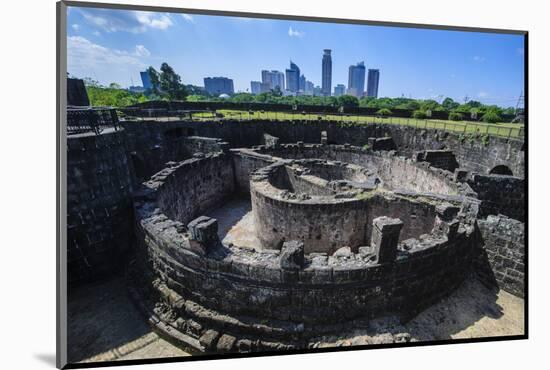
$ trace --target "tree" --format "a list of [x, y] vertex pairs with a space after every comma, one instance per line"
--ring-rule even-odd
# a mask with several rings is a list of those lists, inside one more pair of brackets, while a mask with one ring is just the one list
[[85, 86], [88, 87], [101, 87], [101, 86], [98, 81], [93, 79], [89, 77], [84, 77], [83, 80]]
[[274, 89], [271, 89], [271, 92], [273, 96], [279, 97], [283, 96], [283, 94], [280, 88], [281, 87], [277, 85]]
[[502, 120], [499, 114], [492, 110], [487, 112], [482, 116], [482, 120], [485, 122], [490, 123], [497, 123], [501, 121]]
[[146, 70], [149, 76], [152, 88], [151, 89], [153, 94], [158, 95], [160, 95], [160, 76], [158, 72], [159, 71], [156, 71], [154, 67], [150, 66]]
[[392, 111], [390, 109], [386, 108], [382, 108], [376, 112], [377, 115], [384, 116], [388, 116], [392, 115]]
[[175, 73], [172, 67], [166, 63], [162, 63], [160, 70], [161, 70], [160, 77], [160, 89], [172, 100], [184, 100], [187, 95], [187, 92], [184, 85], [181, 83], [181, 79], [179, 75]]
[[427, 113], [421, 110], [417, 110], [413, 112], [412, 117], [412, 118], [419, 119], [426, 119], [427, 117]]
[[448, 97], [444, 99], [441, 105], [448, 111], [450, 111], [458, 107], [460, 104], [456, 102], [451, 98]]
[[462, 121], [463, 119], [463, 115], [462, 113], [453, 111], [453, 112], [450, 113], [448, 117], [450, 119], [448, 120], [458, 121]]
[[356, 107], [359, 105], [359, 101], [356, 96], [347, 95], [343, 95], [337, 98], [337, 106], [346, 107]]

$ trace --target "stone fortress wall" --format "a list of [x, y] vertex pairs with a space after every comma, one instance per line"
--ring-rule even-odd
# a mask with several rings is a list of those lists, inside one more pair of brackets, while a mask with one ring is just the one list
[[[357, 320], [363, 320], [382, 314], [395, 313], [407, 317], [426, 307], [454, 289], [465, 277], [469, 270], [475, 239], [474, 227], [476, 207], [475, 202], [456, 206], [443, 196], [433, 209], [433, 219], [429, 233], [404, 240], [400, 236], [404, 223], [396, 218], [372, 215], [371, 240], [354, 252], [345, 248], [331, 255], [306, 252], [302, 240], [284, 242], [280, 250], [265, 249], [257, 250], [222, 244], [217, 237], [216, 221], [205, 216], [192, 220], [188, 217], [177, 216], [171, 209], [173, 202], [161, 203], [159, 199], [170, 199], [172, 193], [184, 183], [191, 167], [218, 161], [220, 154], [209, 154], [199, 161], [187, 160], [155, 174], [146, 184], [146, 189], [136, 203], [137, 231], [141, 254], [155, 272], [161, 276], [156, 291], [169, 308], [156, 312], [172, 329], [180, 332], [180, 340], [201, 350], [272, 350], [304, 347], [316, 336], [337, 331]], [[214, 191], [209, 195], [216, 198], [220, 192]], [[263, 174], [259, 169], [252, 177]]]
[[[417, 152], [447, 149], [453, 152], [462, 169], [487, 175], [495, 167], [503, 165], [510, 169], [514, 176], [523, 178], [525, 167], [525, 143], [518, 140], [489, 136], [486, 142], [470, 136], [446, 132], [433, 129], [417, 129], [409, 126], [375, 124], [363, 125], [346, 124], [338, 121], [322, 121], [318, 122], [261, 120], [255, 121], [234, 121], [229, 120], [220, 122], [198, 122], [186, 121], [170, 122], [140, 121], [122, 122], [130, 136], [141, 132], [143, 136], [157, 139], [153, 141], [142, 141], [139, 147], [144, 149], [154, 142], [161, 146], [163, 133], [179, 128], [182, 136], [198, 136], [221, 139], [229, 143], [232, 148], [249, 148], [253, 146], [265, 144], [265, 134], [278, 138], [278, 143], [320, 143], [323, 130], [327, 135], [327, 144], [348, 144], [361, 147], [369, 143], [369, 138], [391, 138], [400, 154], [410, 158]], [[164, 150], [168, 150], [168, 145], [164, 145]]]
[[132, 225], [132, 188], [133, 190], [131, 167], [128, 161], [124, 131], [109, 129], [98, 135], [87, 133], [69, 136], [67, 142], [67, 255], [69, 286], [96, 279], [118, 268], [123, 262], [130, 249], [133, 238]]
[[[337, 122], [185, 122], [123, 121], [125, 145], [103, 151], [106, 163], [122, 161], [127, 173], [96, 177], [112, 185], [123, 174], [135, 189], [135, 227], [138, 261], [132, 270], [139, 287], [132, 290], [140, 306], [151, 315], [154, 325], [185, 345], [202, 351], [282, 349], [307, 346], [313, 338], [389, 311], [406, 318], [433, 303], [459, 285], [473, 270], [485, 281], [522, 296], [523, 292], [524, 240], [517, 236], [524, 217], [518, 207], [523, 200], [524, 146], [519, 141], [490, 138], [488, 143], [470, 141], [453, 134], [388, 125], [347, 126]], [[238, 193], [251, 194], [253, 203], [264, 208], [265, 231], [260, 233], [272, 242], [273, 224], [287, 229], [276, 231], [288, 236], [259, 250], [223, 245], [217, 237], [217, 221], [201, 215]], [[289, 186], [277, 217], [275, 196], [254, 200], [258, 193], [253, 179], [269, 166], [282, 167]], [[340, 214], [326, 211], [321, 201], [302, 214], [291, 213], [306, 206], [308, 199], [289, 199], [309, 193], [316, 197], [336, 200], [326, 208], [357, 207], [356, 225]], [[329, 162], [333, 167], [355, 165], [377, 173], [378, 182], [344, 173], [325, 171]], [[360, 235], [355, 243], [326, 243], [333, 231], [348, 229], [350, 235]], [[312, 159], [307, 176], [286, 169], [305, 159]], [[69, 154], [69, 177], [78, 178], [77, 155]], [[312, 252], [308, 242], [297, 237], [306, 234], [326, 247]], [[328, 228], [318, 240], [315, 227], [341, 222], [342, 228]], [[343, 192], [334, 191], [329, 182], [347, 180]], [[489, 173], [498, 166], [505, 166], [514, 176]], [[117, 204], [129, 201], [129, 193], [122, 192]], [[76, 197], [73, 208], [82, 207], [84, 202]], [[353, 200], [346, 198], [348, 191], [358, 191]], [[88, 177], [101, 163], [87, 168]], [[79, 194], [76, 186], [68, 194]], [[147, 178], [144, 189], [138, 184]], [[294, 235], [289, 229], [299, 227]]]
[[[266, 143], [266, 133], [270, 144], [275, 137], [276, 144], [293, 143], [292, 150], [298, 150], [298, 142], [315, 143], [321, 142], [323, 131], [326, 142], [334, 144], [348, 144], [348, 150], [339, 149], [337, 154], [318, 157], [358, 164], [361, 159], [354, 158], [352, 146], [361, 147], [369, 142], [369, 138], [392, 139], [399, 154], [409, 158], [414, 158], [432, 164], [432, 170], [453, 168], [453, 158], [448, 155], [449, 150], [454, 154], [456, 162], [459, 166], [452, 175], [445, 171], [440, 171], [440, 175], [445, 175], [447, 182], [467, 183], [475, 191], [482, 202], [480, 206], [480, 217], [486, 217], [491, 214], [508, 216], [523, 222], [525, 218], [525, 199], [526, 187], [523, 178], [525, 171], [525, 142], [517, 140], [490, 136], [486, 142], [469, 136], [429, 129], [425, 130], [395, 125], [344, 125], [339, 122], [274, 121], [241, 122], [237, 121], [211, 122], [124, 122], [128, 132], [141, 131], [150, 132], [149, 138], [177, 128], [187, 130], [189, 135], [218, 138], [233, 148], [249, 148]], [[237, 190], [244, 193], [249, 193], [248, 175], [251, 169], [257, 169], [270, 160], [241, 151], [238, 155], [240, 159], [236, 160], [233, 154]], [[142, 141], [138, 149], [144, 150], [159, 145], [169, 151], [170, 144], [165, 139], [154, 141]], [[441, 182], [434, 177], [419, 179], [428, 186], [441, 186]], [[513, 175], [490, 174], [499, 167], [507, 169]], [[504, 289], [507, 285], [502, 279], [496, 279], [497, 284]], [[501, 270], [494, 270], [495, 276], [502, 276]], [[517, 263], [523, 263], [523, 253], [518, 258]], [[162, 163], [158, 163], [156, 168], [162, 168]], [[286, 158], [292, 158], [289, 152]]]

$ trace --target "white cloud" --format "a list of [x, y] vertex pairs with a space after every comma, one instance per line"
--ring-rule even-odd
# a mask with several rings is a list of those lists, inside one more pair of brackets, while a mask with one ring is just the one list
[[476, 55], [472, 58], [474, 62], [483, 62], [487, 59], [485, 57]]
[[[106, 68], [115, 68], [119, 66], [137, 66], [143, 69], [146, 65], [138, 59], [138, 48], [141, 46], [145, 49], [140, 52], [146, 51], [150, 55], [149, 51], [139, 44], [133, 53], [109, 48], [96, 44], [81, 36], [70, 36], [68, 40], [67, 48], [68, 68], [72, 73], [77, 73], [76, 70], [92, 70]], [[83, 75], [90, 76], [88, 73]]]
[[149, 50], [143, 45], [136, 45], [135, 50], [135, 55], [139, 57], [149, 57], [151, 54]]
[[192, 16], [188, 14], [181, 14], [182, 18], [188, 22], [193, 23], [194, 23], [194, 19], [193, 16]]
[[72, 30], [78, 31], [80, 27], [78, 24], [72, 24], [72, 26], [70, 26], [74, 29]]
[[479, 93], [478, 91], [477, 97], [482, 98], [484, 98], [488, 96], [488, 93], [484, 91], [480, 91]]
[[135, 11], [138, 22], [144, 26], [163, 30], [169, 27], [173, 24], [169, 16], [165, 14], [158, 15], [158, 14], [151, 12], [139, 11]]
[[108, 33], [122, 31], [134, 33], [142, 33], [149, 29], [155, 29], [164, 30], [174, 25], [168, 13], [163, 13], [140, 11], [125, 11], [102, 9], [80, 9], [81, 14], [88, 23]]
[[139, 81], [139, 72], [145, 70], [149, 64], [144, 62], [144, 58], [151, 53], [144, 46], [136, 45], [134, 49], [126, 50], [119, 50], [107, 47], [91, 41], [81, 36], [72, 36], [67, 38], [67, 54], [68, 70], [71, 74], [82, 78], [86, 77], [90, 77], [106, 85], [112, 82], [120, 83], [123, 86], [132, 84], [132, 77], [135, 81]]
[[99, 37], [100, 35], [101, 37], [101, 33], [100, 32], [96, 30], [97, 31], [92, 32], [92, 34]]
[[518, 55], [524, 55], [525, 51], [524, 52], [524, 48], [517, 48], [516, 51]]
[[288, 34], [291, 37], [298, 37], [300, 38], [304, 36], [305, 34], [306, 33], [296, 30], [292, 29], [291, 25], [290, 27], [289, 25]]

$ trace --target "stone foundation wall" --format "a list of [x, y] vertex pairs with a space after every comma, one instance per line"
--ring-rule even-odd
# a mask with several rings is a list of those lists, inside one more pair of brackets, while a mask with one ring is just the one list
[[268, 198], [263, 194], [251, 189], [252, 207], [257, 235], [265, 249], [280, 249], [284, 241], [296, 239], [304, 241], [306, 253], [314, 251], [319, 252], [332, 253], [337, 249], [344, 246], [348, 246], [355, 250], [360, 246], [366, 244], [365, 239], [367, 223], [367, 211], [363, 200], [352, 200], [337, 202], [328, 201], [324, 202], [309, 203], [297, 201]]
[[523, 222], [525, 219], [526, 204], [525, 199], [525, 180], [520, 178], [502, 175], [486, 175], [474, 174], [468, 183], [477, 194], [478, 199], [482, 201], [480, 209], [480, 217], [486, 217], [489, 215], [497, 215], [501, 214]]
[[301, 141], [307, 143], [320, 143], [323, 130], [327, 133], [327, 143], [332, 144], [349, 144], [361, 147], [368, 143], [369, 138], [392, 138], [399, 153], [411, 158], [417, 151], [447, 149], [453, 151], [461, 167], [478, 173], [487, 173], [497, 165], [505, 165], [513, 171], [514, 176], [524, 177], [524, 142], [516, 140], [490, 136], [486, 144], [479, 138], [467, 137], [458, 133], [451, 133], [430, 129], [418, 129], [407, 126], [375, 124], [363, 125], [348, 124], [336, 121], [322, 121], [318, 122], [302, 121], [280, 121], [260, 120], [255, 121], [191, 122], [187, 121], [171, 122], [137, 121], [124, 123], [124, 128], [139, 127], [138, 130], [165, 131], [178, 127], [190, 130], [190, 135], [220, 138], [230, 143], [231, 148], [248, 147], [264, 144], [264, 133], [279, 138], [279, 143], [293, 143]]
[[427, 236], [421, 240], [400, 244], [395, 262], [388, 263], [373, 263], [368, 254], [350, 254], [340, 257], [328, 257], [321, 255], [306, 256], [303, 266], [296, 270], [287, 270], [280, 267], [280, 251], [257, 251], [232, 247], [206, 247], [205, 251], [197, 250], [187, 233], [180, 231], [181, 227], [161, 213], [154, 202], [144, 202], [137, 206], [138, 233], [143, 255], [161, 276], [166, 285], [180, 296], [179, 304], [173, 306], [174, 311], [183, 317], [189, 317], [189, 306], [197, 305], [211, 311], [209, 315], [198, 319], [215, 321], [223, 330], [237, 336], [260, 336], [265, 340], [276, 338], [297, 343], [306, 338], [339, 329], [339, 323], [355, 319], [371, 317], [382, 314], [394, 313], [410, 317], [447, 294], [463, 281], [469, 269], [472, 248], [471, 227], [461, 228], [456, 232]]
[[118, 270], [123, 256], [129, 249], [133, 238], [132, 227], [132, 214], [131, 195], [132, 189], [130, 169], [126, 152], [124, 131], [116, 131], [107, 128], [101, 135], [90, 133], [69, 136], [67, 140], [67, 245], [68, 285], [73, 285], [97, 279]]
[[261, 146], [256, 149], [257, 153], [288, 159], [318, 158], [355, 164], [378, 172], [383, 181], [385, 186], [391, 189], [401, 189], [423, 193], [448, 194], [471, 193], [471, 189], [467, 186], [455, 183], [453, 174], [441, 169], [430, 167], [428, 162], [418, 162], [395, 155], [391, 152], [385, 153], [377, 153], [353, 146], [347, 145], [292, 144], [284, 144], [276, 148], [268, 148]]
[[[203, 212], [221, 204], [227, 198], [233, 194], [235, 187], [233, 175], [233, 170], [230, 157], [226, 154], [220, 152], [186, 160], [178, 163], [174, 162], [172, 167], [167, 168], [157, 173], [147, 182], [148, 186], [156, 189], [160, 188], [158, 201], [163, 210], [173, 219], [185, 223]], [[163, 181], [168, 177], [170, 181]]]
[[374, 219], [383, 216], [399, 219], [403, 221], [403, 226], [400, 235], [400, 241], [412, 238], [418, 238], [422, 235], [431, 233], [435, 222], [436, 216], [435, 203], [430, 203], [434, 200], [426, 199], [412, 195], [394, 196], [389, 197], [381, 196], [376, 196], [369, 200], [368, 205], [368, 210], [367, 225], [370, 225], [366, 230], [365, 240], [370, 240], [372, 231], [371, 225]]
[[428, 150], [417, 153], [416, 158], [419, 161], [424, 161], [428, 162], [431, 166], [452, 172], [459, 167], [459, 165], [453, 152], [449, 150]]
[[181, 161], [191, 157], [195, 153], [199, 152], [206, 153], [212, 152], [227, 151], [229, 144], [225, 143], [220, 139], [213, 137], [201, 137], [193, 136], [194, 130], [192, 127], [186, 127], [173, 122], [153, 123], [132, 123], [124, 122], [126, 140], [128, 144], [127, 148], [135, 177], [136, 182], [141, 182], [149, 178], [154, 174], [166, 167], [166, 163], [172, 161]]
[[525, 265], [524, 223], [502, 216], [490, 216], [485, 220], [479, 220], [478, 224], [481, 238], [481, 242], [475, 259], [476, 271], [481, 280], [491, 285], [495, 285], [504, 290], [517, 296], [524, 297]]

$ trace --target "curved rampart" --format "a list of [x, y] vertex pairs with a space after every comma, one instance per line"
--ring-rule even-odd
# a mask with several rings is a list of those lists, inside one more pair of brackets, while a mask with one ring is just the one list
[[[437, 204], [430, 232], [413, 239], [401, 239], [403, 222], [373, 213], [367, 221], [372, 223], [371, 241], [357, 252], [347, 251], [331, 256], [321, 253], [306, 254], [300, 242], [286, 241], [281, 251], [271, 250], [259, 251], [222, 244], [217, 237], [216, 221], [205, 217], [197, 218], [186, 227], [182, 221], [188, 213], [175, 213], [169, 194], [177, 190], [179, 172], [188, 173], [186, 167], [208, 168], [220, 158], [208, 156], [198, 161], [185, 161], [153, 177], [142, 195], [136, 202], [136, 230], [141, 259], [162, 280], [149, 287], [168, 307], [162, 312], [163, 322], [190, 338], [189, 342], [200, 350], [210, 350], [206, 338], [214, 332], [232, 337], [228, 350], [240, 349], [244, 346], [250, 350], [275, 349], [304, 347], [316, 336], [339, 331], [346, 325], [378, 315], [393, 313], [409, 317], [453, 290], [465, 277], [470, 266], [476, 206], [463, 199], [461, 204], [454, 198], [441, 197], [432, 201]], [[147, 285], [139, 283], [140, 290]], [[380, 202], [380, 209], [387, 207]]]

